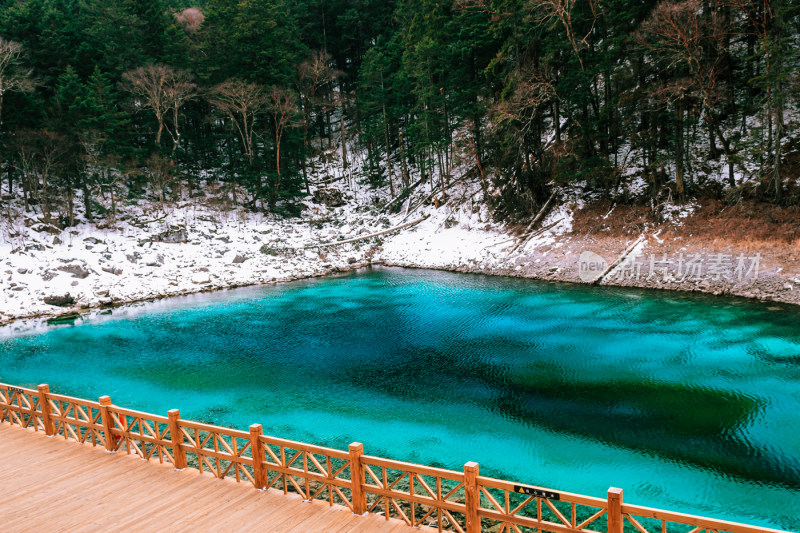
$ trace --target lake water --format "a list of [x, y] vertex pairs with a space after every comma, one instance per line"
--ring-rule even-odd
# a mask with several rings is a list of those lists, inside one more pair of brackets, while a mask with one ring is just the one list
[[0, 330], [0, 381], [25, 386], [49, 383], [52, 391], [92, 399], [108, 393], [117, 405], [163, 414], [178, 407], [183, 417], [243, 429], [260, 422], [267, 434], [341, 448], [353, 441], [364, 442], [366, 453], [460, 470], [466, 461], [479, 461], [482, 474], [604, 498], [609, 486], [622, 487], [629, 503], [800, 531], [800, 309], [739, 300], [662, 292], [578, 286], [431, 271], [380, 268], [337, 277], [178, 298], [115, 311], [113, 315], [93, 318], [78, 326]]

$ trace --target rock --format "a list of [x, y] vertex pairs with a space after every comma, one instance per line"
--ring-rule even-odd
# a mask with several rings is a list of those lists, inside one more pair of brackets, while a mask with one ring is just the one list
[[58, 245], [63, 244], [63, 242], [57, 235], [53, 240], [53, 245]]
[[444, 225], [445, 229], [449, 229], [458, 225], [459, 223], [457, 220], [451, 217], [449, 217], [445, 220]]
[[278, 255], [278, 251], [274, 249], [270, 246], [266, 244], [265, 244], [260, 247], [260, 252], [266, 255], [276, 256]]
[[55, 272], [47, 271], [40, 275], [44, 281], [50, 281], [59, 275]]
[[344, 205], [345, 202], [341, 191], [334, 189], [329, 189], [321, 188], [314, 191], [313, 196], [315, 202], [330, 207], [336, 207]]
[[76, 320], [80, 318], [80, 314], [76, 312], [70, 312], [72, 313], [67, 313], [48, 319], [47, 322], [49, 325], [72, 324]]
[[53, 235], [59, 235], [62, 230], [54, 226], [46, 224], [40, 224], [40, 225], [33, 227], [32, 230], [40, 233], [43, 232], [49, 233]]
[[101, 291], [97, 291], [96, 295], [100, 297], [107, 297], [109, 294], [109, 290], [99, 290]]
[[209, 272], [209, 269], [206, 267], [202, 267], [197, 270], [200, 272]]
[[194, 284], [207, 284], [211, 282], [210, 275], [206, 272], [197, 272], [192, 276], [191, 281]]
[[354, 264], [358, 261], [357, 260], [355, 257], [351, 257], [347, 259], [349, 265], [350, 264]]
[[69, 265], [58, 267], [58, 270], [72, 274], [74, 278], [84, 279], [89, 276], [90, 272], [85, 268], [80, 265], [74, 264], [73, 265]]
[[66, 295], [60, 296], [49, 296], [44, 298], [43, 300], [45, 304], [60, 307], [67, 307], [74, 304], [75, 302], [74, 298], [68, 293]]
[[126, 257], [129, 262], [132, 263], [136, 264], [141, 257], [141, 255], [139, 252], [135, 252], [132, 254], [127, 254]]
[[173, 243], [184, 243], [188, 242], [188, 234], [186, 230], [181, 228], [176, 229], [171, 229], [155, 236], [152, 239], [153, 242]]
[[71, 283], [71, 286], [76, 287], [74, 286], [78, 286], [79, 282], [76, 280]]
[[88, 237], [84, 239], [84, 242], [88, 242], [87, 243], [96, 245], [97, 244], [104, 244], [104, 241], [98, 239], [94, 237]]
[[119, 276], [123, 273], [123, 270], [117, 267], [110, 266], [112, 267], [102, 267], [103, 271], [111, 274]]
[[232, 262], [234, 264], [239, 264], [244, 263], [247, 259], [248, 258], [241, 254], [237, 254], [234, 258]]
[[16, 271], [20, 274], [25, 274], [29, 271], [28, 270], [24, 268], [20, 268]]

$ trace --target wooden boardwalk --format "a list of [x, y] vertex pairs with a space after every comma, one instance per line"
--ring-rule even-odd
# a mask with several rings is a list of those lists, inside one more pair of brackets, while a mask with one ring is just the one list
[[229, 479], [218, 479], [191, 469], [176, 471], [170, 465], [142, 459], [122, 453], [110, 454], [102, 448], [45, 436], [42, 432], [36, 433], [0, 422], [0, 482], [3, 486], [2, 531], [90, 531], [163, 530], [305, 532], [417, 532], [402, 521], [373, 514], [357, 517], [345, 507], [317, 501], [304, 503], [299, 496], [275, 491], [255, 491], [250, 484], [239, 484]]

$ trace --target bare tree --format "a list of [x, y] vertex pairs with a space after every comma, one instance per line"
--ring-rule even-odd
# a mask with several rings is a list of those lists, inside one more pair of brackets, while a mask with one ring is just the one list
[[268, 100], [275, 127], [276, 151], [276, 167], [279, 177], [281, 173], [280, 154], [281, 142], [286, 129], [290, 125], [296, 111], [297, 107], [295, 94], [290, 90], [273, 86], [268, 96]]
[[[179, 119], [179, 113], [184, 104], [197, 96], [197, 86], [192, 82], [188, 72], [165, 65], [155, 65], [151, 64], [127, 72], [123, 75], [122, 88], [135, 96], [138, 105], [148, 107], [153, 112], [158, 123], [158, 128], [155, 141], [156, 145], [160, 145], [163, 131], [167, 131], [173, 141], [173, 153], [177, 148], [180, 140]], [[171, 115], [172, 121], [172, 130], [167, 123], [167, 118]]]
[[198, 32], [204, 21], [205, 17], [203, 13], [199, 7], [190, 7], [174, 14], [176, 20], [187, 34], [194, 34]]
[[[5, 94], [11, 92], [27, 92], [32, 91], [35, 85], [31, 75], [32, 71], [24, 68], [22, 64], [23, 48], [21, 44], [17, 42], [8, 40], [0, 37], [0, 139], [3, 132], [3, 103]], [[8, 181], [9, 195], [13, 190], [13, 182], [11, 174], [9, 172]], [[2, 163], [2, 152], [0, 152], [0, 166]]]
[[61, 196], [58, 191], [59, 179], [63, 174], [65, 163], [70, 154], [70, 145], [62, 135], [48, 130], [22, 131], [18, 139], [18, 154], [19, 168], [22, 174], [23, 195], [25, 202], [25, 211], [29, 210], [32, 198], [39, 205], [43, 220], [48, 224], [53, 224], [55, 220], [53, 214], [59, 207]]
[[710, 129], [721, 141], [728, 161], [729, 171], [728, 181], [731, 187], [735, 187], [734, 172], [735, 152], [729, 140], [722, 130], [717, 112], [721, 71], [720, 59], [724, 48], [726, 29], [714, 10], [708, 11], [701, 0], [683, 0], [681, 1], [663, 1], [654, 8], [649, 19], [644, 22], [636, 36], [636, 40], [641, 44], [662, 54], [670, 66], [683, 66], [688, 72], [688, 76], [677, 87], [683, 95], [694, 92], [701, 104], [702, 116]]
[[166, 212], [166, 191], [174, 182], [175, 178], [174, 174], [175, 168], [175, 162], [171, 159], [165, 157], [157, 153], [153, 153], [147, 160], [147, 172], [151, 182], [158, 195], [161, 206], [163, 212]]
[[[767, 151], [773, 149], [773, 160], [772, 173], [776, 199], [780, 203], [782, 196], [782, 177], [781, 173], [782, 157], [782, 139], [784, 132], [784, 114], [786, 99], [784, 82], [790, 77], [785, 67], [781, 51], [786, 44], [781, 42], [781, 33], [783, 29], [783, 11], [787, 8], [778, 1], [760, 0], [721, 0], [722, 4], [733, 8], [744, 15], [749, 24], [743, 31], [757, 37], [763, 56], [764, 71], [758, 78], [766, 93], [766, 118], [768, 134]], [[773, 123], [775, 128], [773, 138]]]
[[27, 92], [33, 90], [34, 84], [31, 75], [32, 71], [24, 69], [22, 65], [23, 48], [21, 44], [17, 42], [8, 40], [0, 37], [0, 132], [2, 129], [2, 117], [4, 95], [9, 92]]
[[586, 0], [592, 13], [592, 24], [587, 33], [583, 36], [578, 35], [573, 19], [573, 11], [578, 0], [531, 0], [530, 6], [534, 12], [534, 16], [537, 21], [547, 24], [560, 23], [563, 27], [572, 48], [581, 65], [582, 70], [586, 70], [581, 54], [582, 50], [589, 47], [587, 40], [594, 30], [598, 17], [599, 0]]
[[[321, 107], [327, 112], [329, 107], [323, 99], [325, 91], [330, 89], [331, 83], [343, 74], [331, 66], [331, 55], [321, 51], [314, 51], [309, 59], [298, 66], [297, 71], [298, 77], [297, 84], [300, 96], [300, 102], [303, 108], [304, 124], [304, 149], [308, 148], [311, 114], [316, 108]], [[302, 168], [307, 192], [310, 192], [304, 163]]]
[[297, 110], [296, 95], [290, 90], [273, 86], [268, 95], [268, 101], [275, 128], [276, 152], [276, 166], [278, 178], [275, 189], [276, 195], [281, 185], [281, 142], [286, 129], [291, 123]]
[[253, 147], [254, 125], [257, 115], [263, 112], [268, 102], [268, 96], [260, 86], [255, 84], [246, 82], [240, 79], [233, 78], [211, 88], [209, 100], [214, 106], [231, 119], [239, 134], [246, 155], [251, 167], [253, 163], [254, 152]]

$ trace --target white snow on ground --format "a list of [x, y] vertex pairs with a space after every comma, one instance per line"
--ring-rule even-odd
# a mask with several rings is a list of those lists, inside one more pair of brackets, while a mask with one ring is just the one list
[[[121, 208], [127, 214], [115, 223], [100, 227], [86, 223], [60, 231], [45, 227], [38, 214], [27, 214], [28, 222], [0, 225], [0, 323], [23, 317], [55, 315], [76, 309], [245, 285], [268, 283], [328, 274], [381, 260], [412, 265], [442, 266], [470, 259], [488, 262], [501, 250], [484, 249], [504, 237], [499, 226], [483, 222], [490, 218], [484, 207], [482, 213], [472, 201], [456, 202], [478, 185], [461, 184], [449, 190], [451, 202], [438, 208], [425, 199], [431, 194], [427, 184], [421, 185], [399, 213], [390, 215], [377, 205], [388, 196], [344, 178], [333, 184], [345, 193], [346, 205], [330, 208], [305, 200], [306, 208], [300, 218], [289, 218], [237, 209], [223, 211], [207, 198], [168, 205], [164, 213], [157, 202], [139, 200]], [[430, 217], [420, 224], [388, 235], [349, 244], [325, 247], [319, 245], [379, 232], [426, 216]], [[44, 298], [68, 295], [76, 302], [60, 308], [46, 303]], [[186, 242], [159, 242], [172, 239]]]
[[[4, 205], [0, 214], [0, 324], [21, 317], [49, 316], [80, 309], [237, 286], [277, 282], [327, 274], [373, 263], [492, 272], [501, 267], [517, 269], [510, 251], [518, 255], [540, 249], [542, 256], [564, 244], [559, 237], [571, 233], [574, 212], [599, 197], [599, 193], [587, 193], [586, 182], [558, 186], [558, 201], [533, 233], [521, 239], [507, 227], [494, 222], [482, 201], [479, 179], [457, 179], [473, 166], [468, 156], [455, 161], [450, 173], [456, 179], [446, 187], [447, 197], [443, 204], [436, 173], [433, 192], [427, 180], [402, 202], [397, 213], [390, 213], [382, 207], [391, 199], [386, 186], [377, 191], [359, 181], [365, 161], [355, 146], [347, 147], [351, 166], [345, 170], [340, 162], [340, 149], [335, 145], [321, 154], [308, 170], [313, 190], [321, 186], [338, 189], [345, 194], [346, 205], [330, 208], [315, 203], [308, 197], [300, 218], [286, 218], [219, 204], [220, 189], [206, 186], [207, 197], [168, 203], [163, 210], [155, 200], [119, 200], [121, 219], [98, 226], [86, 223], [63, 230], [45, 227], [38, 212], [23, 215], [21, 205]], [[668, 201], [660, 205], [664, 220], [678, 225], [697, 208], [692, 204], [677, 205]], [[344, 245], [325, 247], [321, 244], [373, 234], [426, 216], [423, 222], [390, 234]], [[630, 195], [646, 194], [647, 183], [631, 171], [625, 181]], [[68, 295], [76, 302], [60, 308], [43, 302], [48, 297]], [[162, 236], [185, 237], [185, 242], [158, 242]], [[395, 189], [399, 194], [399, 163], [395, 163]]]

